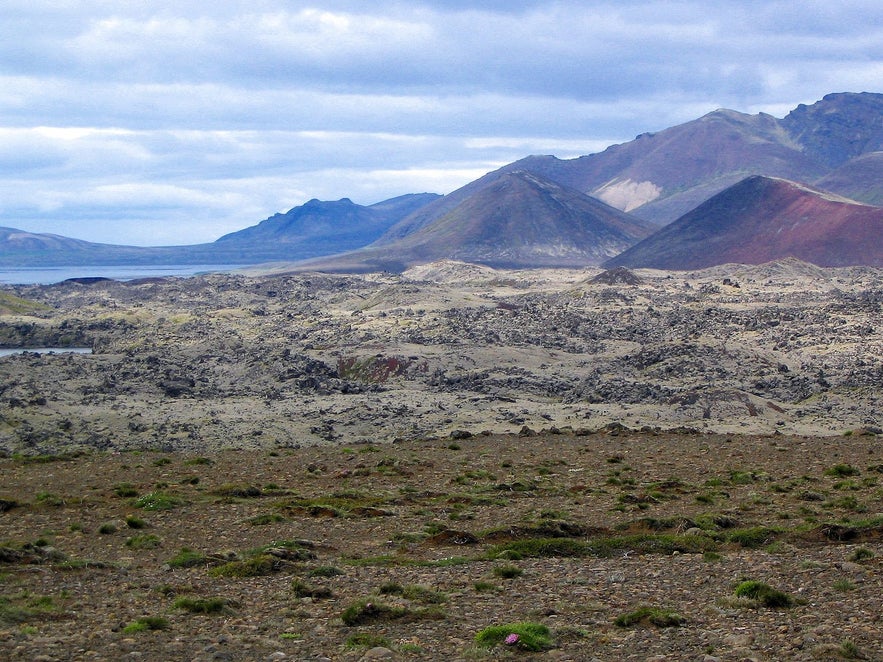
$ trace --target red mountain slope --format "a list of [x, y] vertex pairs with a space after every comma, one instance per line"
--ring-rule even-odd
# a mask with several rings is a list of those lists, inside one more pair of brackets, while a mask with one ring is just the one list
[[821, 266], [841, 266], [856, 265], [883, 266], [883, 208], [866, 205], [782, 179], [752, 176], [725, 190], [641, 242], [607, 262], [605, 266], [649, 267], [678, 270], [695, 269], [726, 263], [759, 264], [791, 256]]

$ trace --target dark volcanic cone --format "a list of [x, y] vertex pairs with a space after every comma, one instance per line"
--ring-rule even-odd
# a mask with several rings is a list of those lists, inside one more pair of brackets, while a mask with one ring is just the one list
[[308, 263], [312, 269], [363, 271], [378, 269], [400, 271], [408, 267], [444, 259], [450, 259], [502, 268], [577, 267], [597, 265], [648, 235], [654, 229], [651, 224], [632, 217], [590, 197], [525, 171], [505, 174], [467, 197], [439, 218], [397, 240], [331, 259]]

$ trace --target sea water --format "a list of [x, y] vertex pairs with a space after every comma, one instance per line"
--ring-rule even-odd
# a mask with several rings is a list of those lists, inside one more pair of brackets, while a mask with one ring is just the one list
[[0, 268], [0, 284], [35, 284], [42, 285], [58, 283], [73, 278], [84, 278], [101, 277], [124, 281], [143, 278], [173, 276], [191, 276], [203, 273], [231, 271], [242, 267], [244, 265], [216, 264], [201, 264], [199, 265], [172, 265], [74, 266], [22, 268]]

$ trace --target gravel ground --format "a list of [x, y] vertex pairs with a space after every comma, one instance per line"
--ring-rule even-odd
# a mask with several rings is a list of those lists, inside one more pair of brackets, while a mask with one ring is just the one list
[[[211, 453], [109, 452], [0, 459], [0, 658], [12, 660], [441, 660], [510, 659], [589, 660], [883, 660], [881, 445], [878, 436], [809, 437], [631, 433], [614, 427], [593, 435], [468, 435], [386, 444], [361, 444]], [[515, 645], [479, 646], [475, 636], [486, 627], [529, 621], [549, 628], [551, 642], [535, 653]], [[771, 607], [734, 593], [745, 580], [756, 580], [784, 593], [790, 606]], [[644, 606], [664, 611], [675, 624], [616, 625], [615, 620]], [[190, 613], [180, 600], [204, 607], [218, 612]], [[192, 550], [192, 566], [182, 562], [181, 548]]]

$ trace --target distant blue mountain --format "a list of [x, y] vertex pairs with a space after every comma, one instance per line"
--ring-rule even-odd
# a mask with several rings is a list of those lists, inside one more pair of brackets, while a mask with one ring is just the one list
[[312, 200], [283, 214], [277, 214], [255, 225], [224, 236], [212, 243], [185, 246], [139, 247], [93, 243], [52, 234], [33, 233], [10, 228], [0, 228], [0, 267], [66, 266], [79, 265], [248, 264], [270, 261], [294, 261], [323, 256], [356, 249], [373, 242], [397, 222], [440, 196], [428, 193], [404, 195], [369, 206], [358, 205], [347, 199], [331, 202]]

